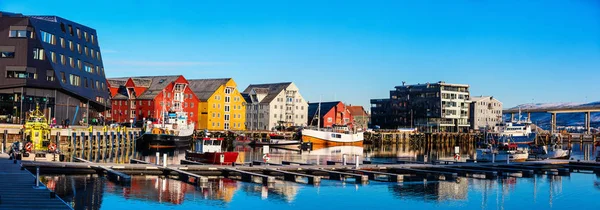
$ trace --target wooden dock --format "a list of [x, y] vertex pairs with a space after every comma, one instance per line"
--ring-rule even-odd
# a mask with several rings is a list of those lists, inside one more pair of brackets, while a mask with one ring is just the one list
[[40, 182], [40, 188], [35, 188], [35, 184], [36, 180], [33, 174], [26, 170], [21, 170], [20, 164], [15, 164], [13, 160], [9, 160], [8, 154], [0, 154], [0, 209], [33, 209], [37, 210], [42, 209], [72, 209], [72, 208], [48, 189]]

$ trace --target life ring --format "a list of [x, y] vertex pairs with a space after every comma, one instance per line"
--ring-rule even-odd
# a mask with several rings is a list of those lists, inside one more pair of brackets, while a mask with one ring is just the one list
[[459, 154], [455, 154], [454, 157], [455, 160], [460, 160], [460, 155]]
[[25, 149], [27, 152], [31, 152], [32, 148], [32, 146], [33, 146], [31, 142], [29, 142], [25, 145]]
[[48, 145], [48, 149], [51, 153], [52, 152], [56, 151], [56, 145], [54, 143], [50, 143], [49, 147]]
[[264, 162], [268, 162], [270, 160], [270, 156], [268, 153], [263, 155], [263, 160]]

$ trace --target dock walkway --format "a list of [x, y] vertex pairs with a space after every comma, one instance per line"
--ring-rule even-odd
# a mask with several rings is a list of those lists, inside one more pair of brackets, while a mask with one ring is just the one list
[[35, 188], [35, 176], [31, 173], [25, 170], [21, 170], [20, 164], [16, 164], [11, 160], [7, 154], [0, 154], [0, 181], [0, 210], [7, 209], [73, 209], [57, 196], [56, 196], [41, 183], [38, 189]]

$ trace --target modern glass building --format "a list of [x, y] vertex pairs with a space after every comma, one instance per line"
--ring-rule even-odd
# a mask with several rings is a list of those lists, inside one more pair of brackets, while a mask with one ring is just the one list
[[56, 118], [57, 124], [68, 118], [72, 125], [86, 122], [90, 119], [101, 118], [101, 112], [105, 111], [110, 104], [109, 96], [98, 38], [96, 30], [80, 24], [55, 16], [30, 16], [12, 13], [0, 12], [0, 73], [0, 108], [0, 123], [22, 123], [26, 112], [35, 109], [36, 105], [43, 109], [49, 119]]

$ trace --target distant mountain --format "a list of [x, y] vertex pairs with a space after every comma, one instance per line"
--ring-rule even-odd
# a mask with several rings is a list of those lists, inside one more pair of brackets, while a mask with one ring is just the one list
[[[522, 108], [520, 109], [543, 108], [560, 108], [579, 107], [596, 106], [600, 105], [600, 101], [596, 102], [588, 103], [548, 103], [526, 104], [516, 106], [510, 109], [515, 109]], [[557, 126], [583, 126], [585, 114], [583, 113], [566, 113], [562, 114], [557, 114]], [[551, 130], [551, 113], [531, 113], [531, 121], [540, 127], [545, 130]], [[591, 113], [591, 127], [600, 127], [600, 113]], [[507, 121], [510, 119], [510, 114], [504, 114], [504, 120]], [[521, 119], [526, 119], [527, 115], [526, 113], [522, 113]], [[519, 116], [515, 115], [515, 119]]]

